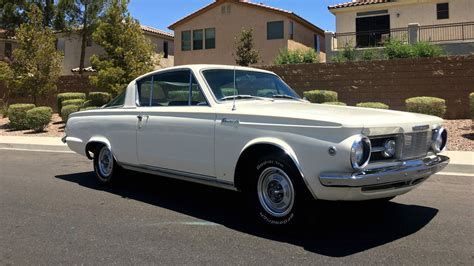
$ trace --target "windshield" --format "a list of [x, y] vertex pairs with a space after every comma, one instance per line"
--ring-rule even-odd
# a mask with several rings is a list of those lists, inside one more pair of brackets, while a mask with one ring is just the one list
[[234, 70], [230, 69], [213, 69], [203, 71], [203, 74], [217, 100], [222, 101], [235, 98], [237, 100], [259, 98], [282, 98], [300, 100], [301, 98], [287, 85], [276, 75], [261, 72], [237, 70], [235, 74], [235, 91], [234, 88]]

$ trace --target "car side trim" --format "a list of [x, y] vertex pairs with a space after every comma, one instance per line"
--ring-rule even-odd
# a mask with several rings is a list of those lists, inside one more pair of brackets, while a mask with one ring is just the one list
[[180, 180], [203, 184], [226, 189], [237, 191], [237, 189], [232, 182], [221, 180], [219, 180], [214, 177], [192, 173], [175, 170], [156, 167], [145, 165], [135, 165], [124, 163], [117, 162], [119, 165], [126, 169], [139, 172], [162, 176]]

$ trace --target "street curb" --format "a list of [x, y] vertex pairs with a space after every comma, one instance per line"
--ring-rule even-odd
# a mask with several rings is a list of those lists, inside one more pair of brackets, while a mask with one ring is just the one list
[[62, 152], [67, 151], [71, 151], [67, 145], [42, 145], [34, 144], [14, 143], [0, 143], [0, 149], [14, 149], [35, 150], [39, 150], [56, 151], [60, 151]]

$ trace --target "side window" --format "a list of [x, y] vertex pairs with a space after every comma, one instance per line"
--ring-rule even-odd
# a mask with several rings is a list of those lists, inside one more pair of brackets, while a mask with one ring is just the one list
[[137, 85], [138, 89], [138, 102], [140, 106], [150, 106], [151, 101], [150, 100], [152, 84], [152, 78], [151, 76], [140, 80]]
[[189, 106], [208, 105], [198, 83], [189, 70], [180, 70], [178, 71], [166, 72], [144, 78], [138, 82], [138, 102], [140, 106]]
[[109, 102], [105, 107], [106, 108], [113, 108], [120, 107], [124, 105], [125, 101], [126, 92], [125, 91], [123, 92]]

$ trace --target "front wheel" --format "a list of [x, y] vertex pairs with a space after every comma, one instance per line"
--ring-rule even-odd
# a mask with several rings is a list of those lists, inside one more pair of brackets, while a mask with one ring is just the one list
[[119, 173], [120, 169], [110, 149], [105, 145], [101, 145], [94, 153], [94, 171], [99, 182], [106, 184], [110, 184], [115, 182]]
[[257, 161], [254, 167], [253, 175], [249, 176], [250, 182], [248, 183], [246, 192], [250, 205], [258, 219], [265, 224], [277, 227], [283, 227], [292, 225], [303, 220], [307, 207], [312, 200], [299, 172], [291, 161], [285, 156], [267, 156]]

